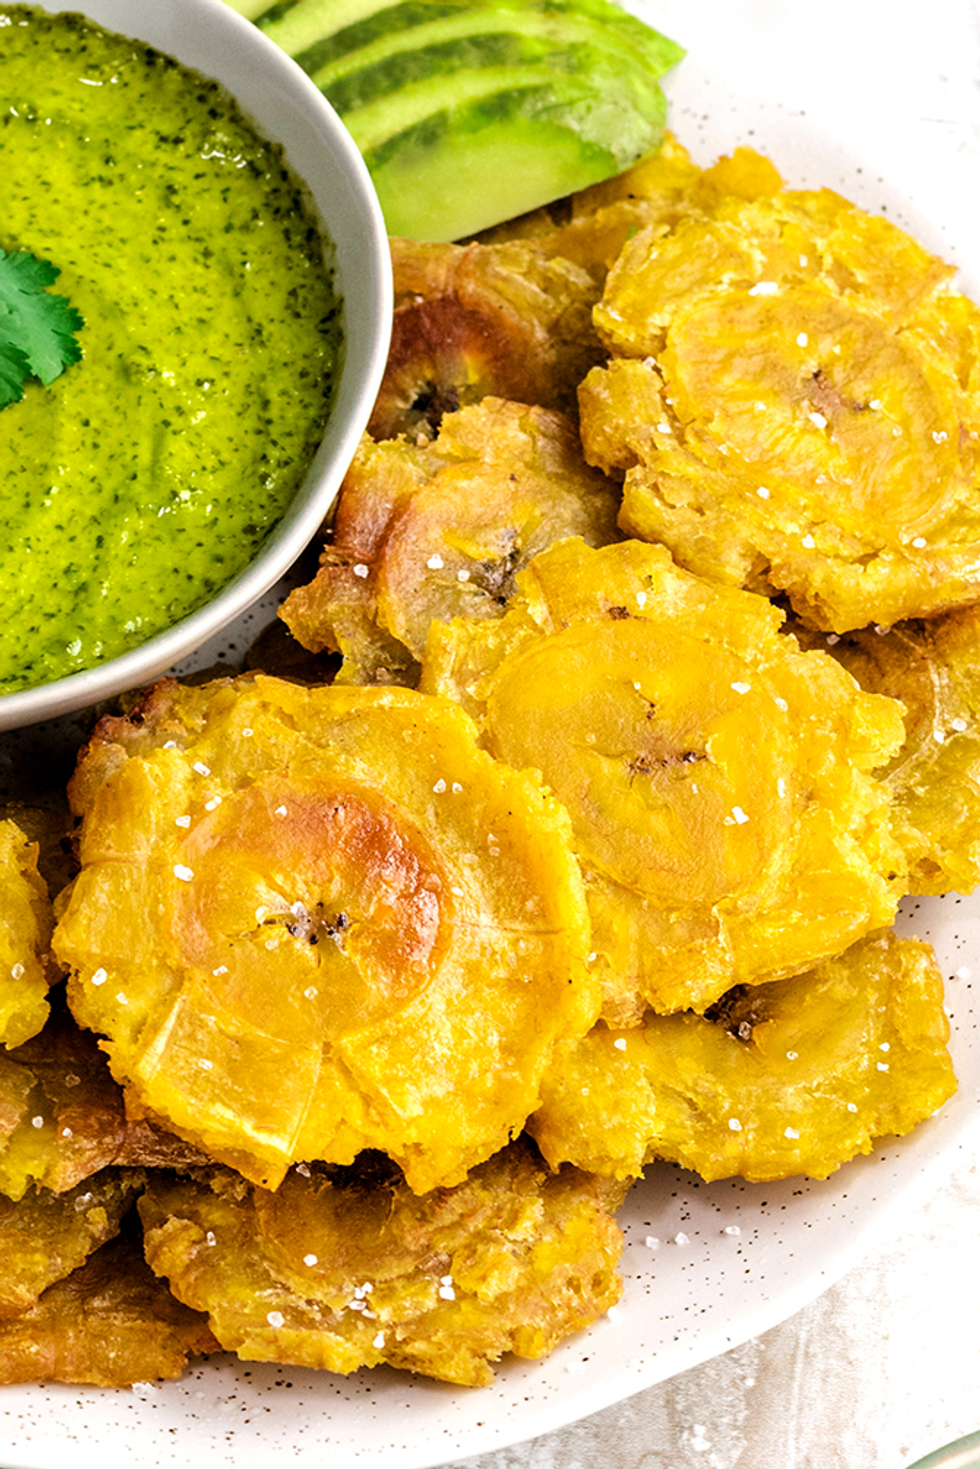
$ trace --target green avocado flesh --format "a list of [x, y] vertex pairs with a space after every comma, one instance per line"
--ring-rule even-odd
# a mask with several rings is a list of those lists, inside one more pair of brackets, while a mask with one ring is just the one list
[[0, 693], [12, 693], [83, 670], [132, 649], [197, 609], [244, 568], [292, 501], [323, 435], [342, 352], [341, 310], [324, 257], [324, 240], [277, 148], [260, 139], [222, 88], [139, 43], [106, 32], [81, 17], [0, 3], [0, 248], [51, 262], [59, 272], [56, 289], [84, 319], [77, 337], [82, 356], [48, 387], [31, 380], [22, 399], [0, 410], [0, 496], [4, 533], [0, 550]]
[[458, 239], [620, 172], [659, 148], [667, 108], [657, 79], [683, 56], [682, 49], [608, 0], [376, 0], [282, 0], [271, 6], [252, 0], [228, 0], [301, 64], [339, 113], [362, 152], [378, 192], [389, 233], [433, 241]]

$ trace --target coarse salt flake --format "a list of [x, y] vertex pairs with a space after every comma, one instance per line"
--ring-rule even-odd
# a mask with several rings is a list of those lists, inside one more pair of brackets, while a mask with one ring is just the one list
[[41, 1115], [32, 1117], [31, 1121], [32, 1125], [35, 1129], [39, 1129], [43, 1127], [44, 1123], [44, 1119]]
[[800, 1135], [798, 1130], [790, 1126], [785, 1129], [784, 1135], [787, 1139], [794, 1140], [799, 1139]]
[[877, 1064], [877, 1069], [882, 1072], [886, 1072], [890, 1069], [888, 1063], [879, 1061], [875, 1064]]
[[748, 822], [749, 818], [739, 805], [732, 808], [732, 816], [736, 824], [740, 825]]
[[318, 1262], [318, 1256], [313, 1253], [309, 1253], [304, 1256], [304, 1263], [309, 1267], [315, 1266]]
[[739, 1225], [729, 1225], [724, 1228], [724, 1233], [729, 1236], [736, 1237], [740, 1235], [741, 1231]]
[[286, 816], [288, 813], [287, 808], [284, 804], [275, 808], [275, 814], [282, 816]]
[[939, 443], [945, 442], [948, 437], [947, 431], [933, 431], [932, 435], [934, 442]]
[[216, 977], [224, 974], [228, 972], [228, 966], [224, 965], [220, 965], [212, 970], [212, 974]]
[[688, 1235], [682, 1231], [680, 1231], [674, 1236], [674, 1241], [677, 1245], [682, 1246], [689, 1244], [690, 1240]]
[[759, 486], [756, 492], [758, 496], [763, 499], [768, 499], [770, 496], [770, 490], [764, 486]]
[[928, 544], [925, 538], [921, 536], [918, 536], [913, 539], [911, 543], [913, 547], [919, 549], [923, 548]]
[[655, 1250], [659, 1248], [660, 1242], [659, 1238], [649, 1235], [645, 1237], [644, 1243], [645, 1247], [651, 1250]]
[[202, 761], [195, 761], [193, 767], [196, 772], [203, 776], [207, 776], [211, 773], [210, 768]]
[[187, 828], [191, 825], [191, 817], [188, 815], [181, 815], [175, 819], [175, 823], [178, 827]]
[[815, 540], [812, 534], [808, 533], [802, 537], [802, 544], [804, 548], [811, 549], [815, 548]]
[[437, 553], [428, 558], [426, 565], [428, 569], [435, 570], [443, 569], [444, 563], [442, 557]]
[[827, 418], [821, 413], [815, 411], [806, 415], [814, 426], [821, 429], [827, 426]]
[[457, 580], [461, 582], [467, 582], [470, 578], [471, 573], [467, 568], [462, 568], [457, 571]]
[[385, 1338], [384, 1333], [379, 1331], [373, 1339], [372, 1346], [377, 1349], [383, 1348], [385, 1344]]
[[961, 979], [968, 979], [971, 975], [971, 969], [967, 966], [960, 966], [955, 972], [955, 977]]
[[808, 336], [806, 332], [800, 332], [797, 336], [796, 341], [798, 346], [805, 347], [808, 345]]
[[194, 876], [193, 870], [189, 867], [183, 864], [175, 864], [173, 870], [175, 876], [181, 881], [188, 882], [192, 880]]
[[359, 578], [364, 579], [369, 575], [369, 569], [367, 565], [363, 563], [357, 563], [352, 566], [352, 573]]
[[957, 717], [951, 720], [951, 728], [957, 732], [963, 732], [967, 730], [968, 724], [964, 718], [960, 717]]
[[271, 1311], [267, 1313], [266, 1319], [269, 1325], [276, 1329], [281, 1328], [284, 1324], [284, 1317], [282, 1313], [278, 1311]]
[[24, 965], [19, 962], [15, 962], [12, 966], [10, 972], [13, 979], [18, 980], [22, 978], [25, 972]]
[[740, 694], [744, 694], [750, 691], [751, 687], [750, 683], [742, 681], [736, 681], [731, 684], [732, 690]]
[[203, 1057], [198, 1060], [199, 1068], [205, 1071], [211, 1071], [213, 1068], [213, 1063], [208, 1059]]
[[454, 781], [451, 788], [453, 793], [458, 794], [462, 792], [463, 786], [458, 782]]
[[625, 1037], [618, 1037], [613, 1042], [613, 1047], [621, 1051], [625, 1051], [627, 1048], [627, 1043]]
[[95, 971], [91, 977], [91, 983], [95, 986], [100, 986], [105, 983], [108, 977], [107, 972], [104, 968], [100, 967]]
[[432, 788], [434, 793], [443, 793], [447, 789], [447, 785], [445, 779], [439, 778]]
[[779, 289], [778, 283], [773, 281], [760, 281], [750, 288], [749, 293], [750, 296], [771, 296], [777, 294]]
[[738, 1132], [742, 1130], [742, 1125], [739, 1119], [733, 1117], [728, 1119], [728, 1125], [729, 1129], [735, 1132]]

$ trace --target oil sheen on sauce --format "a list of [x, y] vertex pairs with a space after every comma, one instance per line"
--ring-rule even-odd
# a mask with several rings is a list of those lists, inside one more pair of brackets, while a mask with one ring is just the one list
[[146, 641], [203, 604], [249, 562], [301, 484], [328, 417], [342, 346], [341, 309], [324, 256], [324, 239], [277, 147], [258, 137], [223, 88], [140, 43], [107, 32], [79, 16], [0, 4], [0, 248], [49, 260], [61, 272], [52, 289], [82, 313], [81, 359], [48, 387], [29, 381], [23, 401], [0, 410], [0, 599], [0, 693], [11, 693], [93, 666]]

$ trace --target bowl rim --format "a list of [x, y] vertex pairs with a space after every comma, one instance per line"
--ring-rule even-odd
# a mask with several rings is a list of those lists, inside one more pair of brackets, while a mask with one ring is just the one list
[[938, 1448], [910, 1465], [907, 1469], [975, 1469], [980, 1462], [980, 1428], [978, 1430]]
[[[260, 135], [283, 145], [285, 156], [321, 220], [343, 314], [344, 334], [340, 372], [325, 432], [294, 500], [247, 566], [202, 607], [120, 656], [34, 688], [0, 695], [0, 731], [11, 730], [72, 713], [153, 680], [231, 624], [282, 578], [326, 520], [366, 424], [383, 376], [391, 330], [393, 290], [388, 238], [377, 194], [360, 153], [335, 110], [298, 64], [223, 0], [157, 0], [149, 7], [136, 0], [33, 0], [48, 12], [80, 12], [105, 29], [140, 39], [226, 86]], [[322, 171], [309, 179], [310, 166]]]

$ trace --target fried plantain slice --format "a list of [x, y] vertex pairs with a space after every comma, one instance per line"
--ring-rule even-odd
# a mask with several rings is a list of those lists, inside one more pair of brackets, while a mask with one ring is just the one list
[[691, 189], [699, 185], [703, 175], [679, 141], [668, 132], [659, 151], [623, 173], [481, 233], [476, 239], [483, 244], [500, 244], [506, 240], [521, 239], [532, 242], [538, 251], [568, 260], [589, 273], [600, 285], [625, 244], [639, 229], [658, 224], [673, 224], [686, 205]]
[[513, 241], [494, 246], [427, 243], [396, 238], [391, 241], [395, 296], [392, 334], [386, 370], [367, 429], [375, 439], [433, 437], [444, 414], [475, 403], [490, 395], [576, 414], [576, 388], [587, 370], [605, 356], [592, 325], [591, 312], [599, 294], [590, 276], [570, 261], [546, 256], [528, 242]]
[[562, 536], [579, 535], [591, 545], [617, 540], [618, 486], [584, 464], [576, 428], [560, 414], [491, 397], [476, 406], [444, 416], [437, 440], [420, 444], [363, 440], [344, 481], [331, 535], [314, 581], [291, 592], [279, 613], [297, 639], [309, 650], [336, 649], [344, 654], [339, 683], [415, 683], [430, 621], [460, 616], [481, 619], [500, 615], [513, 588], [515, 573], [535, 554]]
[[946, 1045], [950, 1028], [944, 1012], [942, 978], [929, 945], [885, 931], [865, 937], [843, 955], [825, 961], [810, 972], [764, 986], [737, 988], [706, 1014], [647, 1015], [642, 1028], [622, 1031], [599, 1025], [582, 1042], [562, 1048], [545, 1079], [543, 1105], [528, 1124], [552, 1167], [568, 1160], [594, 1172], [632, 1179], [654, 1158], [676, 1162], [709, 1180], [736, 1175], [761, 1182], [801, 1174], [823, 1179], [855, 1155], [870, 1152], [875, 1139], [907, 1133], [953, 1095], [956, 1085]]
[[347, 1163], [364, 1147], [390, 1152], [418, 1192], [458, 1178], [505, 1143], [537, 1103], [539, 1077], [559, 1036], [585, 1033], [597, 1012], [597, 994], [586, 968], [588, 915], [565, 812], [534, 777], [511, 772], [477, 747], [475, 726], [453, 703], [402, 689], [308, 688], [259, 675], [192, 688], [163, 680], [127, 718], [103, 720], [84, 752], [70, 790], [81, 824], [81, 869], [54, 941], [72, 975], [68, 998], [81, 1023], [99, 1031], [132, 1116], [149, 1115], [259, 1183], [278, 1184], [291, 1161], [318, 1158]]
[[109, 1168], [93, 1176], [66, 1192], [55, 1193], [47, 1189], [30, 1190], [18, 1202], [0, 1196], [0, 1255], [4, 1266], [0, 1281], [0, 1319], [15, 1316], [30, 1308], [46, 1288], [78, 1267], [97, 1248], [118, 1233], [124, 1215], [133, 1203], [146, 1177], [140, 1170], [118, 1170]]
[[24, 802], [13, 801], [0, 805], [0, 821], [11, 820], [18, 826], [30, 842], [37, 845], [37, 869], [47, 888], [49, 894], [54, 901], [78, 871], [71, 842], [74, 823], [62, 787], [51, 805], [30, 805]]
[[423, 687], [458, 697], [481, 720], [488, 749], [516, 768], [536, 767], [570, 813], [592, 917], [594, 961], [603, 989], [603, 1017], [615, 1024], [638, 1023], [647, 1008], [703, 1010], [735, 983], [772, 981], [806, 968], [893, 919], [904, 885], [904, 860], [891, 831], [888, 793], [868, 772], [890, 758], [902, 739], [901, 705], [863, 692], [826, 654], [802, 652], [778, 631], [783, 615], [764, 598], [704, 581], [674, 566], [665, 549], [633, 541], [595, 550], [568, 539], [534, 559], [519, 579], [520, 594], [500, 622], [434, 624], [423, 670]]
[[[953, 271], [888, 221], [870, 216], [829, 191], [781, 191], [748, 199], [717, 186], [671, 228], [648, 228], [628, 242], [607, 280], [595, 324], [617, 360], [590, 373], [580, 392], [583, 440], [589, 462], [626, 475], [621, 522], [627, 532], [667, 544], [681, 564], [699, 574], [768, 594], [785, 591], [799, 617], [814, 627], [838, 632], [930, 614], [980, 598], [980, 310], [947, 288]], [[720, 181], [731, 189], [734, 167]]]
[[592, 1323], [619, 1298], [622, 1237], [612, 1214], [626, 1190], [568, 1167], [554, 1174], [542, 1166], [537, 1150], [521, 1139], [481, 1165], [455, 1187], [416, 1196], [400, 1180], [339, 1186], [318, 1172], [290, 1172], [275, 1194], [251, 1186], [227, 1172], [206, 1181], [153, 1181], [140, 1203], [148, 1260], [180, 1299], [207, 1313], [220, 1344], [247, 1360], [270, 1360], [346, 1373], [383, 1362], [461, 1385], [487, 1385], [493, 1378], [492, 1365], [507, 1351], [529, 1359], [544, 1356], [566, 1336]]
[[205, 1318], [177, 1301], [146, 1265], [138, 1230], [125, 1230], [92, 1254], [82, 1266], [48, 1288], [34, 1306], [12, 1319], [0, 1321], [0, 1385], [46, 1381], [119, 1388], [181, 1376], [190, 1355], [206, 1354], [218, 1349]]
[[0, 1044], [8, 1048], [16, 1047], [42, 1029], [49, 1012], [47, 992], [59, 974], [50, 953], [53, 916], [47, 885], [38, 870], [39, 848], [14, 820], [4, 819], [0, 821], [0, 906], [4, 920], [0, 928]]
[[61, 991], [54, 991], [53, 1013], [43, 1031], [18, 1048], [0, 1056], [0, 1194], [20, 1201], [33, 1185], [61, 1194], [112, 1164], [122, 1167], [194, 1166], [206, 1161], [205, 1156], [185, 1142], [144, 1120], [126, 1118], [122, 1091], [110, 1074], [107, 1061], [91, 1033], [81, 1031], [67, 1011]]
[[890, 789], [899, 821], [898, 834], [909, 860], [909, 889], [915, 894], [972, 893], [980, 878], [980, 607], [968, 607], [929, 619], [858, 631], [839, 638], [798, 630], [798, 638], [826, 649], [853, 675], [863, 689], [900, 699], [906, 708], [906, 738], [900, 750], [877, 774]]

